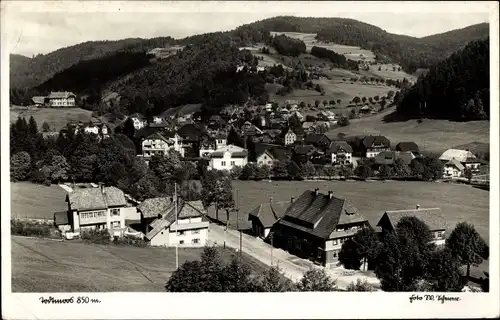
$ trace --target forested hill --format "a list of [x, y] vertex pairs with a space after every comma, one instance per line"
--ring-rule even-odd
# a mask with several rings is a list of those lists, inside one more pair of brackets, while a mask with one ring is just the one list
[[41, 54], [31, 58], [10, 54], [10, 88], [29, 88], [37, 86], [51, 78], [57, 73], [66, 69], [81, 61], [87, 60], [98, 59], [122, 50], [144, 51], [155, 47], [159, 47], [175, 43], [174, 39], [169, 37], [148, 39], [132, 38], [115, 41], [92, 41], [81, 43], [77, 45], [62, 48], [47, 54]]
[[489, 119], [490, 102], [489, 98], [490, 78], [490, 68], [489, 61], [490, 57], [489, 44], [489, 38], [483, 40], [471, 42], [464, 48], [458, 51], [436, 65], [424, 76], [419, 77], [415, 85], [405, 92], [402, 100], [397, 108], [398, 113], [411, 117], [424, 117], [459, 120], [470, 120]]

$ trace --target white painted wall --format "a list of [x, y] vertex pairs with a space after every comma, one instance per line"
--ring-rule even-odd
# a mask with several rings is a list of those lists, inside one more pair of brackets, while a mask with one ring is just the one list
[[263, 153], [256, 159], [259, 166], [268, 165], [268, 166], [272, 166], [273, 162], [273, 160], [267, 153]]
[[462, 172], [458, 170], [455, 166], [447, 165], [445, 165], [443, 169], [444, 173], [443, 171], [444, 176], [449, 177], [460, 177]]
[[[207, 244], [208, 236], [208, 227], [203, 229], [191, 230], [183, 230], [182, 235], [179, 231], [177, 234], [171, 230], [169, 230], [169, 245], [174, 247], [177, 243], [181, 247], [201, 247]], [[193, 239], [198, 239], [198, 243], [193, 243]], [[180, 243], [182, 240], [184, 243]]]
[[164, 228], [163, 230], [159, 232], [156, 236], [151, 239], [150, 244], [152, 246], [168, 246], [170, 242], [169, 241], [170, 233], [168, 229], [169, 228]]
[[[351, 163], [352, 161], [352, 153], [345, 153], [345, 158], [344, 163], [347, 164]], [[332, 164], [336, 163], [337, 161], [337, 154], [333, 153], [332, 154]], [[340, 152], [339, 155], [341, 154]]]
[[226, 152], [223, 158], [211, 158], [210, 163], [210, 165], [211, 169], [222, 170], [231, 170], [233, 167], [238, 166], [242, 167], [246, 165], [247, 163], [247, 157], [243, 158], [231, 158], [231, 154], [230, 152]]

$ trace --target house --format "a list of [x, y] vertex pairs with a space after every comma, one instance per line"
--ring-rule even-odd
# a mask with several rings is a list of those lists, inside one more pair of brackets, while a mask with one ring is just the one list
[[248, 160], [248, 153], [246, 149], [233, 145], [227, 145], [216, 149], [211, 155], [209, 166], [210, 169], [223, 170], [230, 170], [236, 166], [243, 167], [247, 164]]
[[479, 159], [474, 156], [475, 157], [468, 157], [463, 164], [466, 167], [464, 168], [470, 169], [474, 173], [479, 173], [479, 169], [482, 163]]
[[153, 119], [153, 123], [158, 124], [159, 124], [165, 121], [164, 120], [162, 117], [158, 116], [154, 116]]
[[305, 144], [312, 145], [321, 150], [325, 150], [330, 146], [331, 140], [324, 134], [314, 133], [310, 133], [312, 134], [309, 134], [305, 137], [304, 142]]
[[149, 226], [154, 220], [158, 219], [161, 215], [165, 215], [165, 213], [173, 208], [174, 204], [171, 197], [158, 197], [154, 198], [148, 198], [143, 201], [137, 206], [137, 210], [140, 215], [141, 224], [140, 231], [146, 234], [151, 230]]
[[419, 153], [419, 149], [418, 145], [415, 142], [409, 141], [405, 142], [399, 142], [396, 146], [396, 151], [405, 152], [410, 152], [416, 155], [420, 154]]
[[34, 106], [37, 107], [43, 107], [45, 103], [45, 96], [35, 96], [31, 98], [31, 102], [32, 101]]
[[137, 212], [136, 207], [130, 206], [126, 200], [123, 191], [115, 187], [107, 187], [101, 186], [96, 188], [77, 188], [67, 194], [66, 201], [68, 204], [68, 222], [73, 232], [77, 232], [94, 229], [107, 229], [112, 231], [114, 235], [120, 235], [125, 230], [127, 225], [136, 223], [140, 220], [140, 216]]
[[182, 147], [181, 139], [177, 133], [166, 131], [162, 133], [154, 133], [150, 135], [142, 141], [142, 156], [147, 159], [154, 155], [158, 155], [165, 156], [169, 150], [174, 150], [180, 153], [182, 158], [184, 155], [184, 151]]
[[443, 177], [448, 178], [454, 178], [462, 176], [462, 174], [465, 168], [459, 161], [453, 158], [444, 164], [443, 169]]
[[[157, 213], [157, 218], [150, 223], [145, 237], [151, 246], [168, 246], [195, 247], [201, 247], [207, 244], [208, 238], [208, 232], [209, 222], [205, 220], [206, 212], [201, 201], [185, 201], [179, 198], [172, 201], [169, 206], [164, 206], [161, 211], [154, 209], [154, 204], [142, 209], [150, 212], [152, 216], [152, 212]], [[177, 200], [177, 206], [174, 204]]]
[[360, 110], [359, 112], [365, 114], [367, 114], [373, 112], [373, 109], [369, 106], [365, 104]]
[[352, 163], [352, 153], [353, 151], [351, 146], [345, 141], [332, 141], [327, 151], [327, 155], [330, 155], [332, 165], [343, 165]]
[[264, 108], [265, 110], [269, 112], [272, 111], [272, 105], [273, 107], [272, 103], [266, 103], [265, 107]]
[[363, 138], [360, 145], [363, 156], [367, 158], [373, 158], [378, 154], [383, 151], [390, 151], [390, 141], [386, 137], [378, 135], [379, 136], [374, 136], [370, 135]]
[[396, 160], [401, 159], [405, 165], [410, 165], [412, 160], [416, 158], [414, 154], [411, 152], [388, 151], [387, 151], [383, 151], [378, 154], [374, 157], [374, 164], [378, 166], [383, 165], [387, 165], [392, 166]]
[[252, 227], [252, 233], [253, 235], [264, 239], [268, 237], [272, 228], [277, 221], [282, 218], [286, 210], [291, 203], [287, 201], [277, 202], [273, 202], [272, 197], [268, 203], [260, 204], [256, 208], [252, 210], [249, 214], [248, 220], [251, 221]]
[[285, 162], [291, 159], [292, 154], [291, 150], [280, 145], [263, 143], [256, 143], [255, 146], [256, 162], [259, 166], [264, 165], [272, 166], [275, 161]]
[[335, 114], [333, 112], [326, 110], [328, 111], [321, 111], [321, 112], [317, 114], [317, 118], [321, 120], [328, 121], [334, 121], [335, 119]]
[[271, 167], [274, 162], [274, 156], [271, 150], [269, 149], [268, 149], [256, 155], [256, 162], [258, 166], [262, 166], [266, 165], [270, 167]]
[[307, 122], [302, 123], [302, 129], [303, 129], [305, 134], [310, 133], [314, 133], [315, 129], [315, 124], [314, 122], [310, 122], [306, 121]]
[[472, 152], [468, 150], [454, 149], [447, 149], [438, 159], [444, 162], [447, 162], [453, 159], [457, 159], [460, 163], [464, 163], [466, 162], [468, 158], [475, 158], [475, 156]]
[[146, 123], [146, 120], [144, 116], [138, 113], [135, 113], [129, 116], [132, 119], [134, 127], [137, 130], [139, 130], [145, 127]]
[[308, 258], [325, 267], [332, 267], [336, 265], [343, 242], [353, 237], [357, 231], [369, 225], [368, 221], [348, 200], [335, 197], [331, 191], [326, 194], [320, 193], [318, 188], [313, 191], [308, 190], [290, 204], [282, 218], [276, 222], [271, 233], [274, 245], [300, 257]]
[[74, 107], [76, 104], [76, 95], [71, 92], [65, 92], [51, 92], [44, 100], [46, 106], [49, 107]]
[[199, 144], [205, 139], [208, 134], [205, 129], [205, 128], [195, 123], [189, 123], [182, 126], [177, 130], [177, 134], [180, 136], [182, 141], [183, 157], [198, 157], [199, 153]]
[[217, 149], [216, 140], [208, 138], [205, 138], [200, 144], [199, 153], [199, 157], [202, 158], [210, 158], [210, 155]]
[[293, 128], [288, 128], [284, 136], [284, 145], [287, 146], [295, 143], [296, 139], [297, 141], [297, 136], [292, 129]]
[[394, 231], [401, 218], [408, 216], [413, 216], [423, 221], [429, 228], [433, 237], [432, 241], [437, 245], [445, 245], [445, 239], [446, 221], [440, 209], [441, 208], [421, 208], [417, 204], [416, 209], [406, 210], [386, 211], [380, 219], [376, 226], [381, 228], [383, 232], [390, 232]]
[[243, 137], [250, 136], [262, 135], [263, 133], [264, 132], [248, 121], [246, 121], [241, 127], [241, 134]]
[[296, 145], [293, 149], [293, 153], [292, 160], [299, 165], [304, 164], [308, 162], [316, 162], [316, 157], [318, 157], [317, 149], [314, 146], [310, 145]]

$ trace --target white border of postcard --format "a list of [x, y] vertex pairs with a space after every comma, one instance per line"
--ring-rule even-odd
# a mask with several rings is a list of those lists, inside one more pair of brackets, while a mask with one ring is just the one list
[[[43, 1], [24, 2], [18, 1], [1, 1], [2, 59], [2, 80], [1, 137], [2, 199], [1, 203], [2, 221], [2, 318], [10, 319], [123, 319], [194, 318], [212, 319], [231, 318], [445, 318], [499, 317], [499, 226], [498, 139], [499, 83], [498, 36], [499, 7], [497, 2], [353, 2], [202, 2], [118, 1], [59, 1], [50, 3]], [[452, 296], [460, 297], [460, 301], [442, 303], [418, 302], [410, 303], [411, 293], [362, 293], [358, 292], [336, 293], [249, 293], [245, 294], [227, 293], [223, 294], [207, 293], [180, 294], [158, 293], [76, 293], [67, 294], [43, 293], [43, 297], [66, 298], [84, 296], [100, 299], [100, 304], [42, 304], [39, 299], [41, 294], [23, 293], [11, 293], [10, 236], [9, 222], [10, 204], [9, 163], [9, 137], [8, 48], [4, 41], [10, 23], [16, 23], [14, 7], [23, 11], [96, 12], [260, 12], [264, 10], [272, 16], [284, 15], [317, 16], [337, 15], [341, 17], [348, 12], [364, 12], [368, 13], [387, 12], [401, 13], [414, 12], [425, 14], [437, 12], [446, 15], [463, 12], [490, 12], [491, 68], [491, 120], [490, 125], [491, 149], [490, 232], [490, 293], [459, 293]]]

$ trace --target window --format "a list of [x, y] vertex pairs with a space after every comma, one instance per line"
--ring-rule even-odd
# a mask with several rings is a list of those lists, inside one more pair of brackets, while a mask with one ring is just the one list
[[225, 166], [226, 165], [226, 161], [221, 161], [221, 166]]
[[336, 239], [333, 240], [333, 245], [337, 245], [338, 244], [338, 240]]
[[320, 250], [318, 250], [317, 258], [320, 259], [322, 258], [322, 251]]
[[184, 240], [180, 240], [179, 243], [179, 244], [183, 245], [181, 244], [184, 244]]
[[193, 229], [192, 234], [199, 234], [200, 232], [200, 230], [194, 230]]
[[181, 236], [185, 234], [185, 231], [180, 231], [176, 234], [179, 236]]
[[80, 214], [80, 217], [83, 219], [89, 219], [93, 218], [106, 217], [106, 211], [94, 211], [92, 212], [84, 212]]
[[337, 258], [337, 252], [335, 251], [333, 251], [333, 258]]
[[120, 209], [111, 209], [111, 215], [114, 216], [119, 216], [120, 214]]
[[121, 221], [113, 221], [112, 224], [112, 228], [115, 229], [119, 229], [121, 227], [120, 222]]
[[200, 241], [200, 239], [199, 239], [195, 238], [197, 239], [192, 239], [192, 243], [194, 244], [198, 244]]
[[236, 165], [235, 164], [235, 161], [231, 161], [230, 164], [232, 166]]

